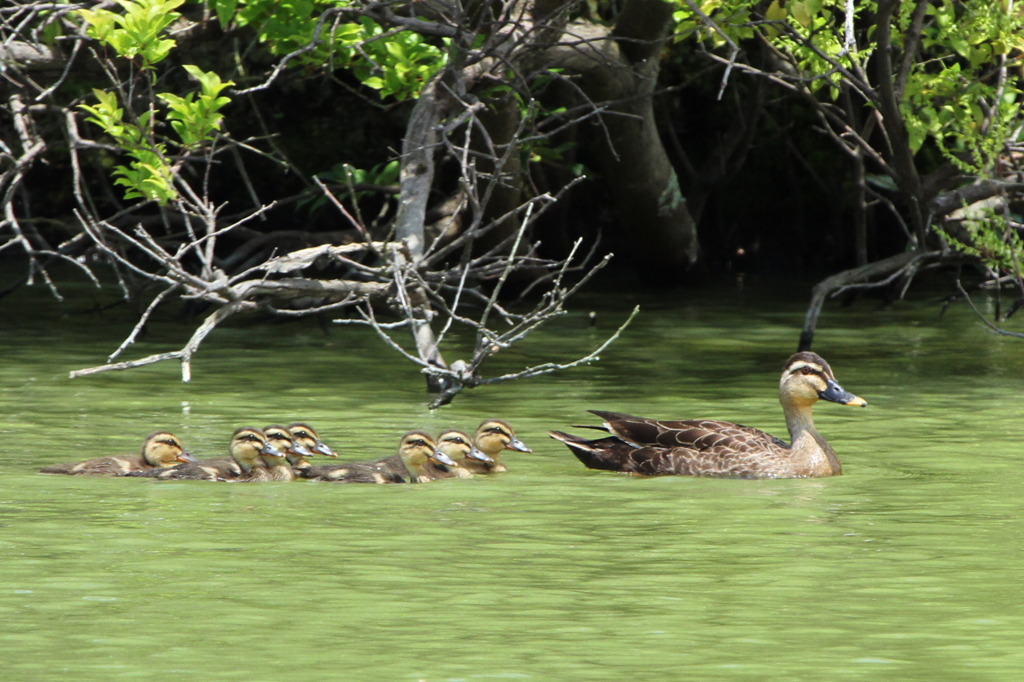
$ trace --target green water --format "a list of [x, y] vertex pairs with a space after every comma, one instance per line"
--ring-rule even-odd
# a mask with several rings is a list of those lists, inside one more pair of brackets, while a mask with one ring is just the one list
[[[612, 304], [595, 294], [492, 370], [589, 351], [639, 302], [644, 313], [598, 365], [468, 394], [437, 414], [426, 411], [420, 376], [362, 331], [336, 328], [325, 338], [315, 322], [241, 324], [215, 332], [196, 358], [193, 383], [183, 386], [173, 363], [69, 381], [67, 371], [101, 363], [131, 326], [127, 311], [79, 315], [89, 298], [39, 307], [41, 292], [5, 300], [0, 373], [0, 645], [3, 679], [343, 679], [347, 680], [1016, 679], [1024, 672], [1024, 608], [1020, 590], [1024, 432], [1019, 406], [1024, 384], [1024, 341], [988, 335], [963, 308], [939, 317], [936, 296], [920, 293], [888, 310], [868, 301], [826, 308], [815, 349], [829, 360], [843, 386], [870, 401], [866, 410], [820, 404], [815, 417], [843, 460], [846, 476], [820, 480], [746, 481], [675, 478], [637, 479], [587, 470], [544, 432], [588, 421], [586, 408], [621, 410], [665, 418], [710, 417], [732, 419], [785, 435], [777, 398], [778, 372], [795, 343], [806, 297], [754, 286], [681, 294], [677, 303], [624, 295]], [[385, 456], [408, 428], [474, 427], [490, 415], [507, 418], [536, 454], [508, 454], [508, 475], [395, 487], [310, 483], [229, 484], [42, 476], [34, 470], [45, 464], [137, 450], [146, 433], [172, 429], [200, 456], [221, 454], [236, 426], [307, 419], [346, 457]], [[163, 320], [132, 353], [136, 356], [180, 347], [186, 331]], [[590, 309], [599, 311], [595, 329], [584, 322]]]

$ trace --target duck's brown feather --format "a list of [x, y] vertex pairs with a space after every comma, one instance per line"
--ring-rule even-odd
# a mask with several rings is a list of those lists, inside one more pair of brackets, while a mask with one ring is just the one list
[[633, 445], [671, 448], [682, 447], [702, 451], [709, 451], [718, 448], [731, 448], [746, 452], [775, 447], [789, 447], [786, 442], [759, 429], [725, 421], [703, 419], [699, 420], [657, 420], [620, 413], [590, 410], [605, 421], [604, 430]]
[[328, 465], [315, 465], [296, 471], [299, 477], [308, 479], [352, 483], [407, 483], [408, 474], [406, 468], [399, 455], [393, 455], [379, 460], [370, 460]]
[[62, 474], [69, 475], [114, 476], [125, 476], [134, 472], [154, 470], [152, 465], [148, 464], [142, 455], [126, 455], [124, 456], [109, 456], [99, 457], [75, 463], [67, 463], [52, 465], [39, 469], [40, 473]]
[[681, 475], [690, 476], [741, 478], [768, 478], [793, 476], [791, 472], [786, 471], [787, 462], [756, 449], [738, 450], [727, 441], [720, 442], [718, 446], [701, 449], [682, 447], [636, 446], [625, 442], [614, 436], [593, 440], [589, 440], [561, 432], [553, 431], [549, 435], [566, 444], [581, 462], [589, 468], [622, 472], [645, 476]]

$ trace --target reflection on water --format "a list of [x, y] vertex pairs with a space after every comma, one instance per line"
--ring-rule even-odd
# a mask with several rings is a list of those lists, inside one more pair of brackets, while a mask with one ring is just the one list
[[[66, 371], [101, 362], [132, 322], [126, 317], [52, 319], [44, 336], [30, 315], [8, 315], [0, 375], [0, 557], [0, 642], [7, 679], [181, 678], [387, 680], [781, 678], [852, 679], [1009, 679], [1024, 670], [1024, 611], [1018, 593], [1022, 434], [1017, 408], [1024, 372], [1021, 341], [987, 335], [961, 310], [940, 317], [930, 303], [878, 310], [868, 302], [826, 313], [816, 345], [846, 387], [870, 401], [866, 410], [819, 405], [817, 423], [839, 451], [847, 476], [824, 480], [730, 481], [677, 478], [635, 479], [585, 469], [544, 431], [588, 422], [588, 407], [663, 416], [729, 418], [785, 435], [777, 394], [778, 371], [794, 344], [805, 301], [778, 302], [762, 293], [723, 291], [696, 305], [641, 301], [645, 313], [599, 363], [576, 371], [470, 393], [435, 415], [425, 410], [421, 376], [382, 351], [371, 337], [348, 329], [323, 337], [314, 322], [217, 330], [196, 358], [193, 384], [181, 385], [173, 364], [70, 381]], [[536, 454], [508, 454], [508, 475], [410, 486], [363, 486], [308, 482], [243, 485], [35, 475], [41, 464], [137, 450], [148, 431], [172, 429], [201, 457], [224, 453], [234, 427], [307, 419], [348, 459], [388, 455], [405, 429], [467, 428], [491, 415], [509, 419]], [[634, 300], [610, 309], [595, 296], [491, 372], [547, 359], [552, 347], [569, 358], [594, 346], [625, 317]], [[181, 344], [183, 330], [167, 322], [154, 325], [139, 355]], [[598, 310], [598, 328], [586, 326], [585, 311]]]

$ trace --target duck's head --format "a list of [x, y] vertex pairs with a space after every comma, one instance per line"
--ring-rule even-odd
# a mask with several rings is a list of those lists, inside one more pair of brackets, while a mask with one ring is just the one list
[[[264, 428], [263, 432], [269, 445], [284, 455], [288, 462], [292, 464], [308, 465], [304, 457], [312, 456], [312, 452], [294, 438], [289, 428], [281, 425], [272, 425]], [[274, 462], [275, 455], [263, 453], [264, 462], [269, 466], [275, 466], [283, 462]]]
[[780, 399], [784, 406], [789, 405], [808, 408], [820, 399], [852, 406], [867, 406], [866, 401], [842, 388], [837, 381], [828, 363], [820, 356], [812, 352], [804, 351], [791, 356], [784, 367], [780, 382]]
[[250, 427], [241, 427], [234, 432], [231, 443], [231, 454], [238, 464], [246, 471], [263, 464], [261, 456], [276, 457], [284, 457], [284, 453], [278, 450], [268, 442], [265, 435], [261, 430]]
[[180, 439], [172, 433], [164, 431], [158, 431], [151, 434], [145, 439], [142, 450], [142, 457], [149, 465], [158, 468], [163, 468], [175, 466], [180, 463], [194, 463], [198, 460], [185, 449]]
[[319, 454], [331, 457], [337, 457], [338, 453], [321, 441], [316, 431], [310, 425], [300, 422], [296, 422], [289, 425], [288, 428], [294, 440], [300, 443], [314, 454]]
[[476, 433], [475, 441], [478, 448], [489, 456], [493, 458], [506, 449], [522, 452], [533, 452], [530, 448], [517, 438], [513, 429], [507, 422], [497, 419], [488, 419], [481, 423]]
[[453, 429], [442, 432], [437, 441], [437, 448], [456, 462], [465, 458], [473, 459], [484, 462], [493, 463], [494, 459], [475, 446], [470, 436], [462, 431]]
[[399, 456], [412, 473], [418, 473], [426, 463], [430, 461], [452, 467], [457, 466], [457, 463], [444, 453], [438, 450], [434, 439], [423, 431], [411, 431], [402, 437], [399, 448]]

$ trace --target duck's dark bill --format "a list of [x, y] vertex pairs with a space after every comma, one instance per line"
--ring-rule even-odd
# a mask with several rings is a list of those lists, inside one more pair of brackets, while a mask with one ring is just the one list
[[826, 400], [846, 405], [855, 406], [867, 406], [867, 401], [843, 389], [839, 384], [832, 380], [827, 380], [827, 389], [819, 393], [820, 398]]

